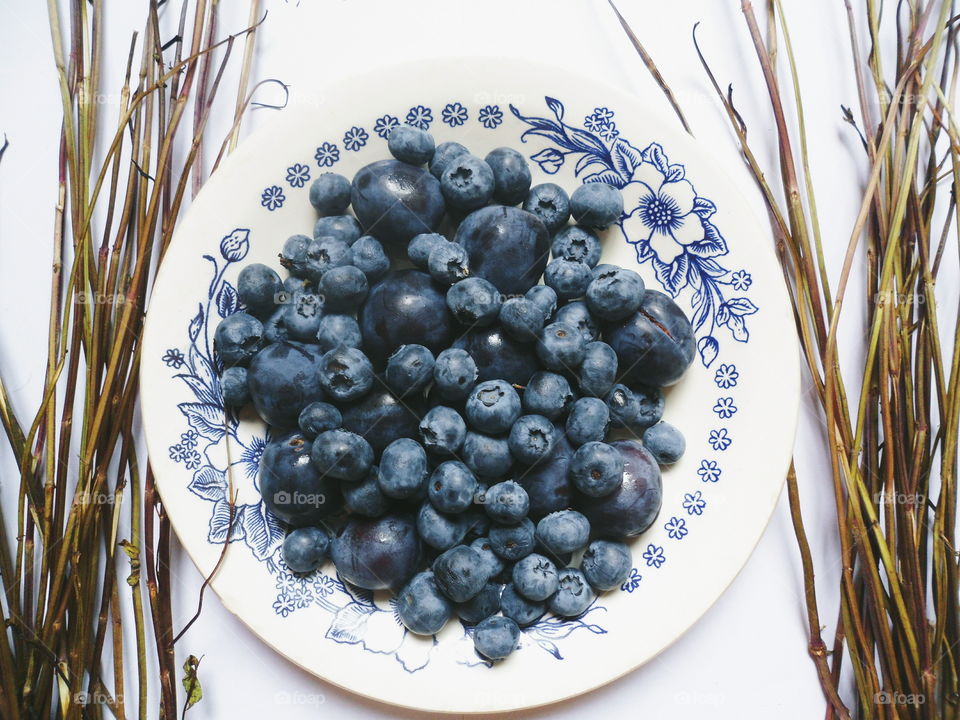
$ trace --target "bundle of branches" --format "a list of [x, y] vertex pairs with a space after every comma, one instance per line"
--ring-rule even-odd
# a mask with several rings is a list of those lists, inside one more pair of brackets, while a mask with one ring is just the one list
[[[0, 642], [0, 718], [36, 718], [158, 717], [177, 717], [177, 684], [169, 573], [170, 527], [155, 491], [149, 466], [140, 459], [134, 427], [142, 321], [155, 267], [167, 247], [185, 197], [198, 189], [205, 175], [200, 164], [206, 128], [222, 78], [233, 57], [240, 61], [238, 94], [224, 109], [235, 123], [220, 149], [221, 156], [234, 146], [241, 117], [249, 102], [248, 83], [259, 2], [252, 0], [250, 28], [217, 40], [217, 1], [187, 0], [177, 4], [156, 0], [147, 3], [144, 32], [133, 34], [118, 104], [102, 103], [102, 74], [115, 68], [103, 65], [105, 13], [102, 0], [48, 0], [49, 18], [63, 110], [59, 160], [59, 191], [53, 235], [53, 267], [44, 391], [36, 413], [16, 415], [0, 382], [0, 418], [20, 469], [19, 504], [0, 513], [0, 610], [5, 629]], [[187, 658], [184, 709], [199, 698], [195, 657]], [[137, 648], [135, 662], [124, 657], [124, 645]], [[165, 24], [178, 29], [172, 37], [160, 37]], [[16, 522], [15, 547], [8, 541], [11, 522]], [[113, 672], [105, 672], [103, 656], [109, 657]]]

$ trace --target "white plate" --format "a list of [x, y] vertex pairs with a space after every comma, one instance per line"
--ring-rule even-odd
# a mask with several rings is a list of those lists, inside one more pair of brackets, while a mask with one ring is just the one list
[[[227, 535], [226, 468], [230, 464], [238, 497], [230, 550], [212, 585], [224, 604], [278, 652], [325, 680], [377, 700], [435, 712], [473, 712], [515, 710], [561, 700], [606, 684], [655, 656], [701, 617], [744, 565], [772, 514], [789, 463], [799, 402], [799, 364], [793, 321], [767, 226], [757, 219], [706, 149], [681, 131], [674, 120], [654, 117], [641, 98], [548, 68], [484, 60], [408, 65], [351, 80], [327, 92], [321, 106], [287, 111], [240, 146], [207, 184], [180, 225], [158, 276], [149, 310], [142, 365], [143, 406], [147, 438], [159, 489], [179, 538], [202, 573], [208, 574], [216, 563]], [[434, 641], [405, 633], [385, 596], [358, 595], [339, 582], [330, 564], [306, 579], [287, 573], [278, 556], [282, 530], [264, 511], [254, 480], [265, 427], [248, 419], [225, 428], [218, 383], [211, 366], [212, 333], [222, 314], [236, 309], [235, 276], [246, 262], [276, 264], [277, 252], [288, 235], [310, 232], [316, 214], [307, 199], [310, 180], [328, 169], [350, 176], [364, 164], [388, 156], [384, 135], [397, 121], [427, 125], [438, 141], [458, 140], [481, 156], [496, 146], [515, 146], [531, 159], [535, 182], [554, 181], [571, 190], [596, 171], [620, 185], [629, 181], [626, 232], [615, 226], [604, 233], [604, 260], [637, 268], [650, 287], [667, 289], [696, 321], [700, 357], [669, 395], [665, 417], [687, 434], [687, 455], [663, 474], [664, 506], [653, 527], [632, 543], [635, 569], [623, 589], [602, 595], [583, 617], [567, 621], [549, 616], [523, 633], [519, 650], [497, 667], [481, 663], [462, 624], [452, 621]], [[640, 217], [656, 203], [672, 214], [683, 246], [661, 234], [648, 246]]]

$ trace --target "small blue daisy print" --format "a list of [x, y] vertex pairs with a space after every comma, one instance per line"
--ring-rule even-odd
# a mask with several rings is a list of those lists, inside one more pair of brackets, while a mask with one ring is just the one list
[[503, 114], [498, 105], [486, 105], [480, 109], [478, 117], [479, 122], [487, 129], [496, 129], [503, 121]]
[[261, 195], [261, 205], [271, 211], [273, 211], [283, 206], [286, 198], [281, 187], [274, 185], [265, 189]]
[[712, 448], [717, 451], [724, 451], [732, 444], [732, 438], [730, 437], [726, 428], [721, 428], [717, 430], [711, 430], [709, 436], [708, 441]]
[[293, 188], [302, 188], [310, 178], [310, 168], [306, 164], [296, 163], [287, 169], [286, 180]]
[[735, 405], [732, 397], [720, 397], [717, 401], [712, 410], [722, 419], [728, 419], [736, 413], [738, 409]]
[[666, 561], [666, 559], [663, 548], [654, 544], [649, 544], [644, 552], [642, 557], [646, 562], [647, 566], [651, 567], [660, 568]]
[[328, 142], [323, 142], [316, 150], [314, 157], [319, 167], [329, 167], [336, 163], [340, 158], [340, 151], [336, 144]]
[[373, 129], [376, 135], [383, 139], [387, 139], [393, 130], [400, 125], [399, 119], [391, 115], [387, 114], [376, 120]]
[[729, 389], [738, 385], [739, 372], [734, 364], [721, 364], [716, 371], [714, 379], [717, 386], [722, 389]]
[[406, 115], [405, 120], [407, 124], [424, 130], [428, 129], [433, 120], [432, 111], [428, 108], [422, 105], [418, 105], [411, 108]]
[[366, 144], [369, 136], [367, 132], [361, 127], [354, 126], [347, 131], [343, 138], [343, 144], [346, 149], [350, 151], [356, 152]]
[[468, 120], [468, 111], [460, 102], [455, 102], [446, 105], [442, 111], [442, 121], [452, 127], [457, 127], [462, 125]]

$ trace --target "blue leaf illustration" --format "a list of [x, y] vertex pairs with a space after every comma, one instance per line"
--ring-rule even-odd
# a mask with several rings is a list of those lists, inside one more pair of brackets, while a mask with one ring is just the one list
[[233, 529], [228, 533], [230, 526], [230, 505], [226, 499], [220, 499], [215, 502], [214, 507], [209, 523], [208, 542], [216, 544], [223, 544], [229, 535], [230, 543], [244, 539], [244, 533], [241, 516], [244, 511], [244, 506], [234, 506]]
[[258, 559], [263, 560], [271, 556], [282, 541], [284, 536], [283, 528], [277, 521], [266, 509], [263, 502], [254, 505], [245, 506], [243, 516], [243, 524], [245, 535], [245, 541]]
[[661, 145], [657, 143], [651, 143], [647, 148], [642, 151], [643, 160], [652, 164], [662, 173], [666, 176], [669, 172], [669, 165], [664, 151]]
[[607, 168], [606, 164], [592, 154], [585, 153], [580, 156], [575, 166], [575, 175], [579, 176], [582, 173], [588, 168], [595, 165], [599, 165], [606, 170]]
[[[727, 254], [728, 250], [726, 242], [717, 229], [713, 224], [699, 219], [703, 227], [704, 231], [704, 239], [686, 245], [687, 251], [696, 256], [703, 258], [707, 258]], [[698, 222], [697, 216], [687, 216], [684, 222]]]
[[187, 487], [192, 492], [202, 498], [212, 502], [215, 502], [224, 498], [226, 493], [227, 484], [224, 473], [208, 465], [197, 470]]
[[709, 367], [716, 358], [719, 350], [719, 343], [711, 336], [706, 336], [699, 339], [697, 343], [698, 352], [705, 367]]
[[669, 164], [666, 174], [665, 182], [677, 182], [685, 178], [685, 167], [681, 164]]
[[531, 159], [538, 164], [545, 173], [550, 174], [556, 174], [564, 162], [564, 155], [553, 148], [546, 148], [531, 156]]
[[198, 312], [189, 323], [188, 332], [191, 342], [195, 342], [203, 326], [204, 320], [203, 308], [202, 304], [198, 304]]
[[225, 280], [222, 285], [217, 295], [216, 299], [218, 312], [221, 317], [226, 317], [236, 312], [239, 304], [239, 300], [237, 292], [231, 283]]
[[202, 436], [214, 442], [220, 441], [224, 434], [224, 417], [222, 409], [206, 403], [182, 403], [177, 406], [187, 419], [188, 424]]
[[740, 316], [753, 314], [757, 312], [758, 308], [752, 301], [745, 297], [734, 297], [723, 304], [728, 308], [731, 315], [736, 316]]
[[672, 263], [668, 265], [658, 261], [654, 261], [654, 268], [658, 279], [661, 283], [670, 293], [673, 297], [677, 296], [682, 288], [686, 286], [688, 278], [689, 262], [689, 258], [684, 252], [675, 258]]
[[692, 211], [704, 219], [706, 219], [713, 215], [716, 211], [716, 207], [714, 203], [706, 198], [696, 197], [694, 203]]
[[535, 638], [535, 642], [542, 648], [559, 660], [563, 660], [564, 659], [555, 643], [549, 640], [541, 638]]
[[749, 333], [744, 320], [741, 316], [731, 314], [726, 322], [727, 327], [730, 329], [733, 336], [737, 341], [746, 343], [749, 339]]
[[622, 138], [618, 138], [613, 145], [610, 153], [613, 166], [617, 173], [622, 177], [624, 181], [629, 181], [635, 170], [643, 161], [642, 153], [628, 142]]
[[558, 119], [562, 121], [565, 109], [563, 103], [556, 99], [549, 97], [545, 97], [546, 104]]
[[621, 187], [623, 182], [621, 177], [615, 172], [611, 170], [604, 170], [604, 171], [591, 174], [583, 179], [583, 184], [598, 182], [606, 183], [617, 187]]
[[219, 394], [214, 394], [214, 390], [204, 384], [199, 378], [192, 374], [179, 374], [174, 376], [187, 384], [193, 392], [196, 398], [202, 402], [220, 406], [220, 399]]
[[368, 620], [371, 614], [376, 611], [375, 607], [350, 603], [338, 611], [332, 621], [326, 633], [326, 637], [340, 643], [353, 644], [362, 642]]

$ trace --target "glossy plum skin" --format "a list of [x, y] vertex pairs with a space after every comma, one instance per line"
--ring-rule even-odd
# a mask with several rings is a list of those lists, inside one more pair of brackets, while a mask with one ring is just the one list
[[547, 263], [550, 245], [549, 233], [541, 221], [533, 214], [515, 207], [493, 205], [477, 210], [466, 217], [457, 230], [456, 239], [467, 251], [472, 274], [487, 279], [504, 294], [522, 294], [538, 283]]
[[605, 338], [617, 355], [621, 372], [621, 380], [628, 385], [643, 383], [656, 386], [668, 386], [677, 382], [692, 362], [696, 353], [695, 339], [691, 323], [680, 308], [666, 295], [657, 291], [647, 289], [639, 310], [624, 320], [613, 324], [606, 328]]
[[297, 426], [299, 414], [306, 405], [324, 399], [325, 395], [320, 382], [321, 353], [313, 346], [292, 342], [271, 344], [259, 352], [252, 360], [248, 372], [248, 383], [252, 400], [258, 414], [271, 425], [284, 428]]
[[377, 453], [381, 452], [385, 447], [398, 438], [417, 438], [419, 419], [422, 410], [421, 403], [415, 398], [408, 398], [401, 402], [386, 386], [382, 380], [375, 379], [371, 391], [357, 402], [349, 404], [342, 409], [342, 421], [343, 427], [365, 438]]
[[333, 479], [323, 478], [310, 460], [311, 442], [300, 433], [290, 433], [268, 443], [262, 453], [257, 484], [266, 507], [275, 517], [295, 527], [317, 524], [323, 519], [340, 508], [341, 500], [337, 484]]
[[621, 486], [609, 495], [598, 498], [582, 495], [578, 498], [577, 507], [589, 521], [595, 533], [604, 537], [618, 538], [635, 536], [645, 531], [655, 520], [662, 505], [662, 485], [660, 469], [652, 455], [639, 442], [632, 440], [619, 440], [609, 443], [620, 452], [624, 462], [624, 467]]
[[574, 494], [574, 488], [568, 476], [568, 471], [573, 449], [563, 432], [558, 430], [556, 434], [556, 441], [552, 455], [547, 459], [525, 471], [523, 475], [517, 478], [517, 482], [526, 490], [529, 498], [529, 517], [536, 520], [550, 513], [568, 508], [571, 504]]
[[342, 528], [333, 542], [331, 555], [338, 572], [343, 579], [359, 587], [372, 590], [383, 589], [399, 589], [415, 573], [421, 558], [421, 548], [413, 518], [405, 514], [392, 514], [377, 519], [352, 518]]
[[438, 180], [424, 169], [392, 159], [372, 163], [359, 170], [352, 181], [351, 200], [354, 211], [365, 232], [384, 242], [398, 246], [405, 246], [415, 235], [436, 230], [444, 216], [445, 206]]
[[435, 355], [449, 346], [454, 334], [455, 321], [447, 306], [444, 294], [434, 283], [428, 274], [412, 269], [405, 269], [389, 273], [383, 280], [373, 286], [366, 302], [359, 313], [359, 318], [364, 350], [376, 366], [381, 367], [391, 353], [404, 344], [420, 344], [432, 351]]
[[478, 370], [478, 382], [500, 379], [512, 384], [525, 385], [532, 375], [539, 369], [536, 358], [531, 346], [517, 341], [509, 337], [498, 324], [488, 327], [476, 328], [465, 333], [454, 341], [453, 346], [468, 352], [475, 362]]

